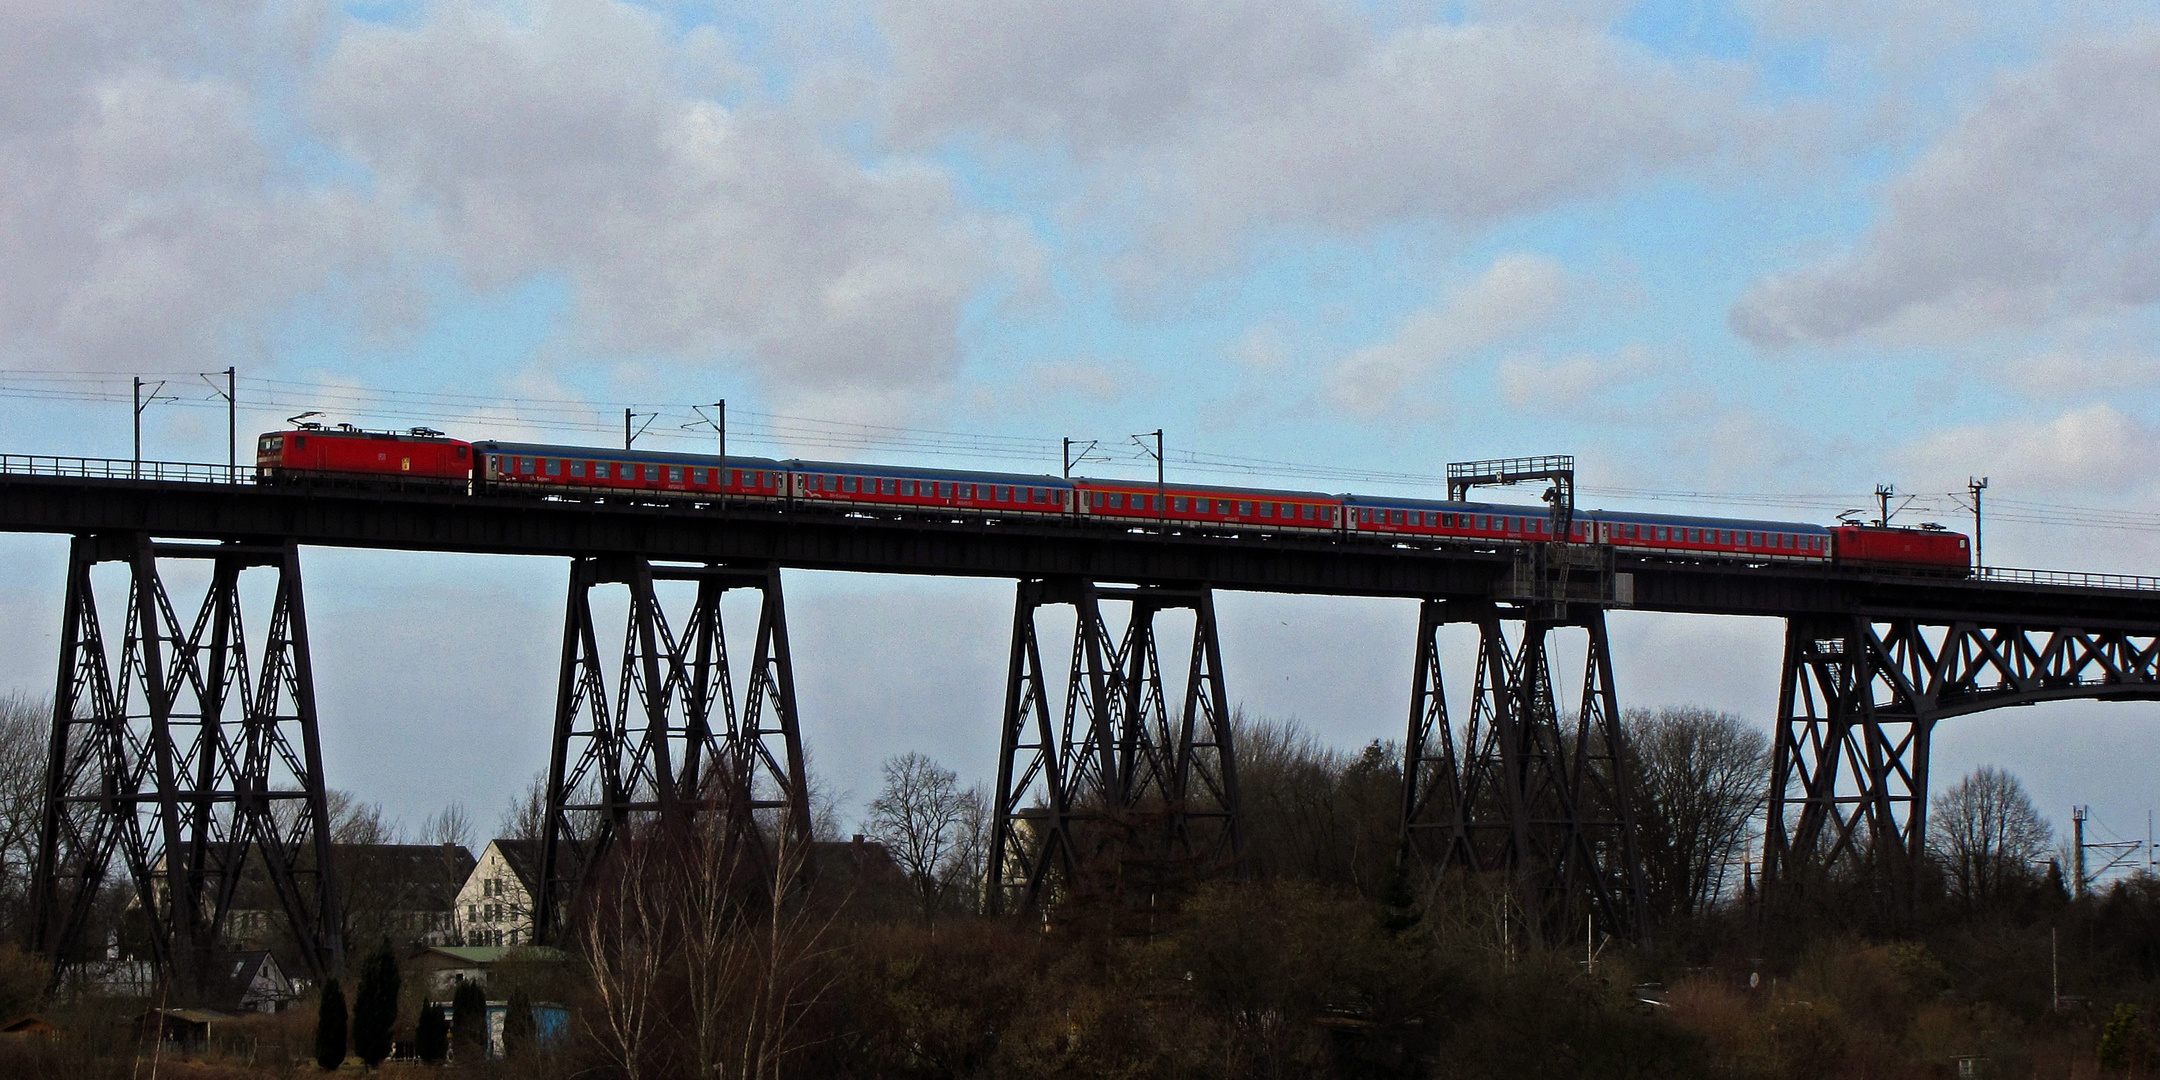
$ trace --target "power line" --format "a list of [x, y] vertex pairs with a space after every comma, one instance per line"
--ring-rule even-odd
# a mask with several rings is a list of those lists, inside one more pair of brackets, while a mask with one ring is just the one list
[[[386, 389], [280, 378], [240, 377], [249, 408], [272, 412], [315, 410], [344, 413], [391, 425], [501, 424], [541, 432], [607, 438], [619, 429], [619, 413], [625, 408], [656, 417], [646, 439], [705, 443], [694, 409], [670, 402], [598, 401], [536, 396]], [[1024, 463], [1043, 470], [1060, 455], [1055, 439], [824, 419], [737, 408], [730, 409], [730, 432], [738, 441], [775, 450], [886, 453], [923, 457]], [[1167, 455], [1180, 471], [1203, 475], [1431, 490], [1445, 482], [1436, 474], [1312, 464], [1272, 458], [1179, 449]], [[1854, 507], [1855, 497], [1833, 493], [1736, 492], [1584, 485], [1582, 496], [1642, 502], [1736, 506], [1834, 515]], [[0, 369], [0, 399], [50, 402], [129, 403], [134, 374]], [[1997, 496], [1990, 501], [1990, 521], [2131, 532], [2160, 531], [2160, 514]], [[1152, 466], [1141, 451], [1109, 440], [1088, 460], [1114, 468]], [[1959, 492], [1917, 497], [1906, 510], [1923, 516], [1970, 512]], [[215, 393], [168, 402], [175, 407], [224, 409], [227, 404]], [[191, 378], [194, 372], [166, 372], [144, 377]]]

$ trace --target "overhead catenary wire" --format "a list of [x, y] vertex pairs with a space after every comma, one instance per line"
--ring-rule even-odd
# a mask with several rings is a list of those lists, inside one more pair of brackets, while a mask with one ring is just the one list
[[[283, 413], [312, 410], [352, 416], [380, 426], [440, 426], [494, 423], [531, 433], [584, 436], [601, 443], [620, 433], [620, 414], [625, 408], [656, 416], [641, 440], [709, 444], [693, 407], [670, 402], [582, 400], [543, 396], [376, 388], [344, 383], [241, 375], [238, 380], [247, 409]], [[817, 418], [729, 407], [729, 442], [779, 452], [869, 453], [1024, 464], [1047, 472], [1063, 451], [1058, 439]], [[1350, 486], [1365, 485], [1429, 492], [1445, 483], [1439, 474], [1312, 464], [1265, 457], [1171, 449], [1166, 463], [1189, 475]], [[1578, 487], [1577, 499], [1748, 507], [1830, 516], [1865, 507], [1863, 499], [1833, 492], [1736, 492], [1587, 484]], [[44, 402], [128, 403], [136, 373], [0, 370], [0, 398]], [[1989, 502], [1989, 521], [2133, 532], [2160, 531], [2160, 513], [2076, 505], [1995, 495]], [[1923, 495], [1901, 512], [1921, 518], [1970, 513], [1962, 492]], [[1086, 461], [1113, 469], [1154, 467], [1143, 450], [1104, 442]], [[159, 401], [165, 407], [226, 409], [223, 399], [215, 392]], [[143, 372], [144, 378], [193, 378], [199, 371]]]

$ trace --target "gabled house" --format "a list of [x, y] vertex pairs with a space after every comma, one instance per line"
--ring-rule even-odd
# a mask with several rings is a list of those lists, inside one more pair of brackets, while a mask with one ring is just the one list
[[532, 943], [535, 899], [539, 891], [541, 842], [497, 837], [486, 846], [455, 897], [456, 937], [465, 946], [508, 947]]
[[298, 995], [298, 990], [268, 949], [220, 954], [216, 959], [217, 973], [224, 980], [232, 996], [228, 1003], [238, 1011], [279, 1012]]
[[[427, 945], [450, 943], [456, 934], [455, 897], [475, 865], [470, 851], [457, 844], [333, 844], [332, 849], [347, 949], [362, 952], [384, 936], [400, 943]], [[237, 949], [255, 951], [277, 946], [285, 940], [286, 913], [257, 853], [250, 851], [242, 864], [224, 930], [224, 941]], [[163, 905], [167, 883], [163, 853], [153, 863], [153, 889]], [[239, 852], [237, 844], [221, 843], [205, 863], [228, 866]], [[204, 878], [202, 905], [213, 904], [215, 877]], [[138, 898], [130, 896], [130, 909], [140, 906]], [[300, 872], [311, 875], [311, 868], [303, 865]]]

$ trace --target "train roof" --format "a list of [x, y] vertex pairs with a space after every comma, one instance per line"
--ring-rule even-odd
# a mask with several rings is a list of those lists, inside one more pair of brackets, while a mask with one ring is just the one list
[[1337, 496], [1347, 505], [1368, 506], [1398, 509], [1431, 510], [1447, 512], [1518, 514], [1533, 516], [1547, 516], [1550, 510], [1545, 506], [1420, 499], [1404, 497], [1345, 495]]
[[[1339, 501], [1339, 496], [1324, 492], [1263, 488], [1253, 488], [1216, 484], [1171, 482], [1163, 485], [1166, 490], [1183, 493], [1203, 493], [1334, 502]], [[1091, 485], [1109, 489], [1154, 491], [1158, 485], [1144, 480], [1086, 478], [1077, 476], [1073, 481], [1076, 486]]]
[[1722, 518], [1653, 513], [1578, 509], [1577, 515], [1600, 521], [1645, 524], [1698, 526], [1810, 534], [1827, 534], [1829, 530], [1825, 526], [1802, 522]]
[[[668, 463], [712, 467], [719, 461], [717, 455], [706, 455], [547, 444], [529, 444], [494, 441], [483, 441], [472, 444], [477, 451], [541, 457], [578, 458], [592, 460]], [[776, 459], [731, 455], [725, 460], [729, 466], [780, 470], [784, 465]]]
[[1064, 478], [1038, 474], [1023, 474], [881, 465], [872, 464], [791, 459], [781, 464], [790, 469], [811, 472], [906, 478], [1001, 483], [1050, 488], [1068, 488], [1072, 483]]

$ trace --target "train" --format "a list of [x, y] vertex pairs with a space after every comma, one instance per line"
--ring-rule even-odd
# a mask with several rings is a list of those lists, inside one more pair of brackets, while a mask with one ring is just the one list
[[702, 455], [488, 440], [465, 442], [435, 430], [373, 431], [347, 425], [304, 425], [259, 436], [256, 465], [258, 483], [285, 485], [337, 482], [434, 486], [461, 494], [573, 499], [618, 498], [776, 504], [848, 511], [915, 512], [1015, 520], [1061, 519], [1115, 528], [1172, 527], [1237, 534], [1357, 537], [1409, 544], [1452, 541], [1491, 545], [1537, 544], [1560, 540], [1666, 557], [1847, 565], [1965, 575], [1971, 572], [1970, 538], [1935, 525], [1914, 528], [1841, 522], [1835, 525], [1576, 509], [1566, 538], [1553, 535], [1553, 516], [1542, 506], [1405, 498], [1179, 482], [1160, 485], [1137, 481], [761, 457]]

